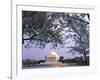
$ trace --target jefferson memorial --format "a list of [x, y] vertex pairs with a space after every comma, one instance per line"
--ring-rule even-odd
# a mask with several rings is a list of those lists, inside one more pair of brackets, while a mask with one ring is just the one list
[[46, 62], [49, 63], [58, 63], [60, 58], [60, 55], [57, 53], [53, 51], [49, 53], [46, 57]]

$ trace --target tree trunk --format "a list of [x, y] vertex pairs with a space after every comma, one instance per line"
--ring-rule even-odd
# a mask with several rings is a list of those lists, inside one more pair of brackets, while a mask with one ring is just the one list
[[87, 65], [87, 57], [85, 52], [84, 55], [84, 64]]

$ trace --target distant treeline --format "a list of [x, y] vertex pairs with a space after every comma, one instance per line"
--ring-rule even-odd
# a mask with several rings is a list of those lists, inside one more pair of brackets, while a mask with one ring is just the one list
[[[84, 66], [89, 65], [89, 57], [87, 55], [87, 64], [85, 64], [83, 57], [76, 57], [72, 59], [63, 59], [65, 58], [61, 56], [58, 62], [64, 63], [67, 64], [75, 64], [81, 66], [82, 66], [86, 65]], [[22, 60], [22, 63], [23, 67], [27, 67], [25, 66], [29, 67], [27, 66], [33, 66], [37, 64], [45, 63], [47, 61], [45, 60], [38, 60], [26, 59], [27, 60]]]
[[69, 64], [67, 63], [73, 64], [74, 63], [78, 65], [82, 65], [80, 66], [84, 65], [82, 66], [87, 65], [89, 65], [89, 56], [87, 56], [87, 64], [85, 63], [83, 57], [76, 57], [72, 59], [62, 59], [58, 61], [64, 63], [65, 63]]
[[22, 65], [25, 66], [34, 66], [36, 64], [44, 63], [46, 61], [44, 60], [38, 60], [26, 59], [27, 60], [22, 60]]

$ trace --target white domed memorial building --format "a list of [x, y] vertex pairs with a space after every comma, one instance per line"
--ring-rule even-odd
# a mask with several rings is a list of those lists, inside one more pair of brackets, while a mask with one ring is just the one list
[[46, 62], [49, 63], [58, 63], [60, 58], [60, 55], [57, 53], [53, 51], [49, 53], [46, 58]]

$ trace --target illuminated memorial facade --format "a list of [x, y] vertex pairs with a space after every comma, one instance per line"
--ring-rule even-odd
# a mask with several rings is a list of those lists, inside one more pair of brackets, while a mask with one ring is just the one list
[[50, 52], [46, 58], [46, 62], [53, 63], [58, 63], [60, 58], [60, 57], [57, 53], [52, 51], [53, 52]]

